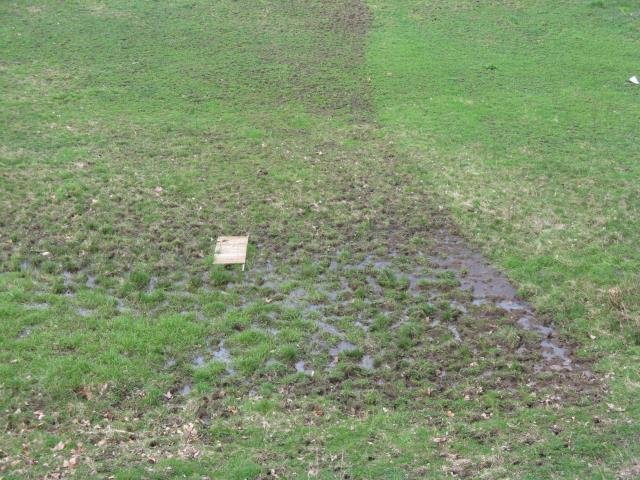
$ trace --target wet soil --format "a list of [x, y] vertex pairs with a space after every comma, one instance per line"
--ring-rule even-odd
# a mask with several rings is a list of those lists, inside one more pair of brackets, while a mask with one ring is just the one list
[[437, 268], [454, 272], [459, 279], [461, 291], [469, 291], [472, 295], [472, 305], [487, 308], [496, 307], [509, 314], [519, 327], [532, 332], [536, 332], [540, 337], [540, 347], [543, 361], [535, 367], [539, 371], [548, 368], [555, 370], [573, 370], [573, 362], [568, 348], [560, 346], [557, 333], [552, 325], [546, 325], [536, 314], [533, 307], [528, 303], [518, 297], [516, 288], [512, 285], [506, 276], [488, 262], [481, 254], [470, 249], [462, 238], [444, 230], [439, 230], [435, 235], [439, 252], [437, 256], [431, 256], [431, 261]]
[[221, 339], [215, 348], [208, 343], [206, 350], [206, 354], [200, 354], [195, 356], [192, 361], [192, 366], [197, 367], [203, 367], [211, 361], [217, 361], [223, 363], [226, 367], [226, 373], [233, 376], [236, 372], [232, 365], [233, 365], [233, 358], [229, 350], [225, 346], [225, 341]]
[[[424, 224], [400, 223], [398, 219], [409, 219], [413, 204], [395, 206], [403, 209], [392, 218], [380, 214], [365, 238], [345, 239], [331, 254], [297, 249], [295, 253], [282, 249], [276, 250], [267, 236], [244, 273], [234, 272], [223, 286], [214, 284], [207, 272], [177, 277], [171, 282], [154, 274], [141, 293], [147, 295], [160, 289], [167, 298], [149, 308], [120, 295], [117, 287], [104, 288], [84, 271], [62, 273], [64, 294], [73, 295], [76, 288], [100, 289], [114, 298], [116, 314], [157, 316], [172, 311], [172, 299], [179, 299], [180, 309], [185, 315], [195, 311], [195, 321], [216, 323], [227, 315], [255, 309], [269, 310], [253, 317], [249, 326], [242, 326], [268, 335], [277, 347], [288, 334], [292, 320], [307, 322], [293, 327], [301, 334], [295, 361], [284, 362], [268, 376], [302, 373], [313, 379], [314, 388], [323, 389], [329, 379], [334, 390], [343, 380], [372, 377], [375, 381], [364, 384], [369, 388], [401, 381], [409, 391], [435, 384], [442, 393], [479, 380], [488, 388], [506, 388], [504, 379], [515, 393], [522, 384], [532, 388], [564, 388], [575, 393], [600, 388], [587, 363], [574, 358], [572, 344], [565, 342], [549, 318], [539, 316], [533, 306], [518, 296], [516, 287], [458, 234], [443, 214], [433, 218], [437, 228], [424, 228]], [[202, 368], [213, 360], [225, 364], [225, 381], [239, 381], [235, 366], [242, 358], [243, 348], [226, 346], [224, 336], [218, 335], [212, 344], [206, 340], [191, 362], [193, 368]], [[223, 308], [219, 313], [206, 313], [200, 299], [216, 295]], [[269, 366], [266, 361], [264, 367], [241, 381], [246, 384], [259, 382]], [[78, 317], [91, 316], [93, 311], [76, 306]], [[184, 360], [168, 359], [165, 368], [179, 367]], [[364, 204], [354, 201], [352, 214], [367, 210]], [[511, 370], [516, 363], [524, 374], [518, 379]], [[184, 377], [175, 388], [176, 392], [191, 383]], [[200, 278], [195, 285], [183, 277]], [[346, 178], [345, 183], [359, 184], [354, 178]], [[394, 185], [382, 183], [380, 189]]]
[[[402, 383], [407, 390], [432, 389], [442, 392], [482, 380], [487, 388], [514, 389], [523, 385], [550, 385], [576, 391], [595, 382], [586, 365], [574, 358], [571, 346], [563, 341], [550, 319], [541, 319], [532, 306], [518, 297], [516, 288], [477, 251], [468, 246], [434, 196], [409, 174], [402, 174], [393, 145], [383, 140], [367, 114], [369, 107], [365, 83], [347, 91], [327, 76], [322, 62], [298, 58], [269, 44], [262, 53], [266, 60], [290, 65], [292, 96], [324, 99], [318, 110], [345, 111], [359, 119], [348, 130], [330, 138], [295, 137], [301, 145], [283, 148], [268, 159], [301, 157], [308, 160], [310, 179], [292, 196], [283, 195], [281, 183], [269, 183], [269, 175], [263, 175], [256, 189], [230, 182], [207, 194], [201, 218], [191, 224], [192, 210], [179, 210], [180, 202], [159, 204], [157, 225], [148, 231], [135, 230], [130, 224], [113, 222], [117, 238], [140, 238], [136, 245], [117, 242], [107, 254], [116, 285], [126, 279], [132, 264], [141, 259], [157, 267], [141, 294], [159, 291], [180, 299], [180, 312], [203, 312], [202, 297], [218, 294], [221, 312], [196, 316], [196, 320], [214, 325], [232, 314], [266, 304], [273, 308], [266, 316], [251, 316], [249, 328], [270, 332], [276, 346], [293, 327], [303, 340], [296, 340], [297, 355], [286, 364], [287, 373], [311, 373], [317, 391], [337, 391], [341, 381], [365, 379], [363, 388]], [[356, 65], [361, 61], [370, 14], [362, 1], [335, 0], [314, 6], [320, 10], [304, 20], [309, 27], [340, 32], [338, 40], [352, 47], [340, 62]], [[246, 271], [219, 285], [211, 281], [209, 270], [202, 265], [212, 241], [224, 229], [250, 234], [256, 253], [249, 258]], [[212, 346], [205, 338], [191, 366], [198, 369], [211, 361], [224, 362], [228, 376], [236, 376], [233, 364], [241, 358], [243, 350], [218, 337]], [[171, 311], [171, 301], [165, 301], [148, 310], [115, 287], [103, 289], [114, 298], [116, 312], [155, 317]], [[121, 199], [117, 209], [142, 225], [134, 207], [142, 194], [132, 187], [132, 193]], [[69, 272], [60, 267], [65, 294], [71, 295], [82, 273]], [[225, 224], [211, 225], [210, 218], [228, 217], [228, 199], [234, 199], [234, 216]], [[79, 271], [90, 268], [91, 258], [67, 248], [69, 257], [84, 259]], [[277, 205], [273, 219], [264, 222], [263, 205]], [[88, 289], [100, 288], [101, 282], [90, 276], [81, 278]], [[316, 57], [336, 60], [330, 44]], [[329, 85], [321, 96], [308, 95], [311, 87]], [[30, 260], [21, 260], [20, 270], [31, 273], [35, 268]], [[246, 383], [260, 382], [266, 373], [259, 369]], [[22, 237], [44, 241], [46, 236], [27, 231]], [[362, 150], [350, 151], [344, 146], [355, 139]], [[96, 211], [90, 221], [96, 223], [106, 211]], [[512, 372], [515, 364], [522, 370], [521, 378]], [[28, 251], [45, 251], [34, 243]], [[182, 279], [168, 281], [178, 270]], [[181, 378], [178, 386], [191, 385]], [[90, 312], [77, 309], [78, 316]], [[384, 395], [400, 397], [400, 392]]]

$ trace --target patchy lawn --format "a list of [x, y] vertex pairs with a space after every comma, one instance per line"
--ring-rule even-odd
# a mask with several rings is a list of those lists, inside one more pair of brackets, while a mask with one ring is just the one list
[[[632, 478], [638, 472], [640, 303], [638, 233], [640, 153], [636, 140], [640, 90], [624, 82], [637, 68], [640, 11], [633, 1], [508, 2], [351, 0], [171, 2], [134, 1], [3, 3], [0, 117], [5, 128], [0, 131], [0, 352], [0, 477], [5, 478], [391, 478]], [[247, 271], [212, 265], [217, 235], [250, 235]]]

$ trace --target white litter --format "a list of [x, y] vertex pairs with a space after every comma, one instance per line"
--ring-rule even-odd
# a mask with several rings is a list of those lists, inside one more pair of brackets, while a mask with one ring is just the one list
[[635, 75], [629, 78], [629, 82], [635, 85], [640, 85], [640, 79], [636, 76]]

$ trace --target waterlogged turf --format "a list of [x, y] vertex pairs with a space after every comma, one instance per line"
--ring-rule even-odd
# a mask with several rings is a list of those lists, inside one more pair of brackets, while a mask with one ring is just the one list
[[[2, 4], [1, 118], [0, 149], [0, 408], [0, 475], [4, 478], [391, 478], [633, 478], [640, 473], [638, 390], [637, 178], [637, 144], [633, 141], [640, 91], [624, 83], [638, 47], [638, 7], [632, 2], [501, 2], [332, 1], [198, 2], [18, 2]], [[222, 234], [250, 236], [246, 271], [214, 264], [215, 242]]]

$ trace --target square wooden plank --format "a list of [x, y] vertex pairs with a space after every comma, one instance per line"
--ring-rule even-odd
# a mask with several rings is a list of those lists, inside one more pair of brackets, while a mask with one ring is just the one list
[[248, 236], [222, 236], [217, 239], [214, 255], [214, 264], [244, 264], [246, 260], [246, 254], [248, 242]]

